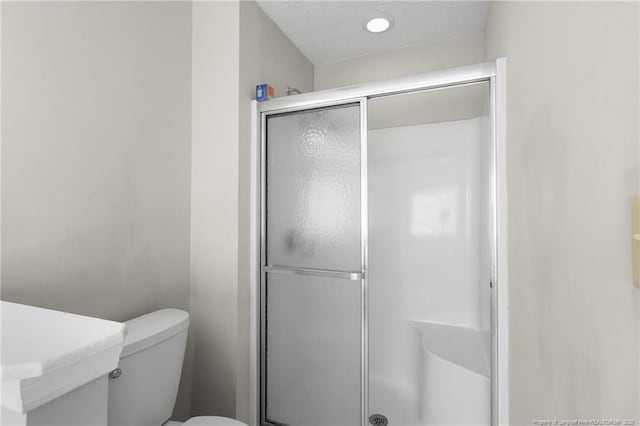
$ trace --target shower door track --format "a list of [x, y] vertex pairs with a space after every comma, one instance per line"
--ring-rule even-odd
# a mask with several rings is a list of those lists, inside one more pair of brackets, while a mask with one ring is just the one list
[[[251, 209], [252, 224], [250, 232], [252, 241], [251, 256], [250, 381], [249, 421], [251, 426], [276, 426], [266, 420], [264, 382], [264, 331], [261, 326], [265, 312], [264, 284], [266, 273], [331, 276], [351, 281], [361, 281], [362, 339], [361, 418], [362, 426], [368, 425], [368, 361], [367, 250], [368, 242], [367, 169], [367, 99], [434, 90], [486, 81], [490, 82], [492, 151], [491, 174], [492, 179], [491, 194], [493, 230], [492, 241], [492, 269], [490, 286], [492, 290], [491, 301], [492, 366], [491, 371], [491, 426], [509, 425], [508, 400], [508, 311], [506, 211], [506, 59], [501, 58], [493, 62], [478, 64], [394, 79], [273, 99], [262, 103], [253, 102], [252, 126]], [[341, 271], [285, 267], [266, 264], [265, 225], [265, 171], [266, 117], [270, 115], [343, 105], [360, 104], [361, 150], [361, 241], [362, 271]]]

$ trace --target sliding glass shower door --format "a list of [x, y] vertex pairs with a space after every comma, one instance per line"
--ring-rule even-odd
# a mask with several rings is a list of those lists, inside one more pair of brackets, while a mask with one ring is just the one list
[[363, 332], [363, 281], [364, 263], [362, 235], [362, 108], [360, 102], [343, 105], [266, 116], [263, 123], [266, 129], [263, 145], [262, 283], [261, 290], [262, 309], [261, 366], [262, 424], [298, 426], [325, 425], [358, 426], [362, 423]]
[[496, 314], [499, 246], [498, 183], [495, 69], [488, 64], [453, 71], [446, 79], [442, 73], [272, 100], [259, 106], [260, 169], [259, 414], [260, 426], [489, 426], [500, 421], [497, 388], [499, 325]]

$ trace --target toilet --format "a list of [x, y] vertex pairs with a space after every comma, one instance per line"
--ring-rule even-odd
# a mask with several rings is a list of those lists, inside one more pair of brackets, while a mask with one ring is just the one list
[[108, 426], [247, 426], [243, 423], [229, 418], [209, 416], [194, 417], [183, 423], [169, 420], [173, 411], [178, 389], [186, 345], [189, 322], [189, 313], [176, 309], [162, 309], [127, 321], [127, 333], [117, 369], [112, 371], [109, 376], [108, 397]]

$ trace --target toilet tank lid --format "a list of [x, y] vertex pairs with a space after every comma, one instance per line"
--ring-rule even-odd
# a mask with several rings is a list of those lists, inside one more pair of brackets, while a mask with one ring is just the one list
[[126, 322], [127, 332], [124, 342], [123, 349], [120, 357], [122, 358], [148, 348], [165, 340], [187, 329], [189, 324], [189, 314], [185, 311], [177, 309], [162, 309], [133, 319]]

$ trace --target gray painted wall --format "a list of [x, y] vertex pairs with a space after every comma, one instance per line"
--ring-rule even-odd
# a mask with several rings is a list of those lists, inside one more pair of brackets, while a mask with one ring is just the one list
[[633, 287], [631, 271], [630, 197], [640, 191], [639, 100], [639, 3], [593, 2], [496, 2], [491, 5], [487, 26], [486, 43], [487, 60], [500, 56], [508, 57], [508, 153], [510, 324], [510, 405], [512, 425], [530, 425], [533, 419], [640, 419], [638, 331], [640, 310], [639, 290]]
[[191, 305], [193, 318], [194, 368], [192, 395], [192, 415], [214, 414], [233, 417], [235, 413], [235, 394], [238, 351], [237, 346], [237, 266], [238, 188], [238, 34], [239, 6], [237, 2], [193, 2], [193, 93], [192, 114], [193, 118], [191, 220]]
[[366, 82], [400, 77], [459, 66], [483, 62], [483, 35], [479, 34], [475, 36], [442, 40], [426, 44], [393, 50], [378, 54], [363, 56], [332, 63], [316, 65], [314, 76], [314, 89], [318, 90], [346, 86]]
[[[248, 272], [248, 196], [250, 103], [257, 83], [268, 80], [282, 96], [288, 83], [308, 92], [313, 87], [313, 67], [254, 2], [40, 3], [2, 3], [2, 122], [2, 299], [122, 321], [162, 307], [173, 306], [192, 311], [191, 336], [175, 418], [184, 419], [193, 413], [248, 417]], [[189, 384], [193, 368], [198, 372]]]
[[[187, 3], [102, 2], [2, 2], [2, 299], [114, 320], [125, 320], [162, 307], [189, 308], [189, 225], [191, 102], [191, 5]], [[184, 383], [177, 411], [188, 412], [188, 383]]]

